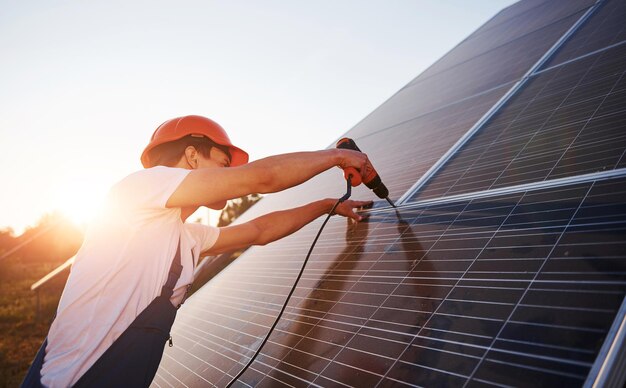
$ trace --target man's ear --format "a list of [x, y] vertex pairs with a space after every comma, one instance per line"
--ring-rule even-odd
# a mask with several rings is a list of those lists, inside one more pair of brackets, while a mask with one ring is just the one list
[[198, 167], [198, 153], [194, 146], [187, 146], [185, 150], [185, 158], [188, 164], [194, 169]]

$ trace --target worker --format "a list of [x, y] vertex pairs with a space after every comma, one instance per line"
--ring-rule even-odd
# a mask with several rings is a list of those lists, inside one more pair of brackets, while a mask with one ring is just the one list
[[[241, 224], [219, 228], [183, 222], [202, 205], [221, 210], [228, 200], [254, 193], [273, 193], [295, 186], [332, 167], [363, 169], [367, 162], [366, 154], [352, 150], [336, 149], [278, 155], [248, 163], [248, 153], [233, 145], [222, 127], [210, 119], [199, 116], [184, 116], [167, 121], [157, 128], [140, 158], [145, 169], [131, 174], [113, 186], [108, 195], [103, 212], [89, 227], [82, 245], [78, 252], [47, 337], [27, 373], [23, 386], [80, 387], [148, 386], [155, 375], [178, 308], [183, 302], [193, 280], [194, 267], [201, 256], [218, 254], [254, 245], [264, 245], [289, 235], [332, 209], [336, 199], [322, 199], [296, 208], [271, 213]], [[359, 221], [362, 217], [354, 210], [372, 202], [347, 200], [336, 207], [335, 213]]]

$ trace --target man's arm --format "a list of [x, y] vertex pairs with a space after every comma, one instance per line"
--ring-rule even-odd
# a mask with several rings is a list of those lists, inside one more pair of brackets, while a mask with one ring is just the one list
[[[256, 245], [264, 245], [292, 234], [320, 216], [329, 212], [337, 200], [331, 199], [326, 199], [310, 203], [306, 205], [288, 210], [273, 212], [242, 224], [220, 228], [220, 234], [215, 244], [204, 254], [214, 255]], [[346, 200], [335, 209], [334, 213], [360, 221], [362, 217], [354, 212], [354, 208], [370, 205], [372, 201], [358, 201]]]
[[231, 168], [204, 168], [191, 171], [167, 201], [166, 207], [178, 207], [201, 206], [243, 196], [253, 193], [270, 193], [280, 191], [301, 184], [316, 175], [334, 166], [344, 167], [354, 167], [360, 170], [365, 166], [367, 159], [365, 154], [355, 151], [339, 149], [332, 149], [323, 151], [307, 152], [299, 152], [274, 156], [258, 160], [239, 167]]

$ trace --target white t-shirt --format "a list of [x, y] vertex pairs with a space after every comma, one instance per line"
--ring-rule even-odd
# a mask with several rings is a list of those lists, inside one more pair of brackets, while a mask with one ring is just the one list
[[165, 282], [180, 239], [183, 270], [171, 300], [175, 306], [182, 299], [186, 286], [193, 281], [193, 270], [201, 252], [211, 247], [218, 238], [220, 229], [198, 224], [184, 224], [181, 220], [181, 208], [165, 208], [166, 202], [190, 170], [158, 166], [131, 174], [113, 187], [108, 196], [103, 212], [90, 227], [73, 265], [59, 304], [56, 317], [50, 328], [44, 362], [41, 372], [43, 386], [54, 387], [66, 387], [75, 383], [97, 360], [147, 306], [159, 295]]

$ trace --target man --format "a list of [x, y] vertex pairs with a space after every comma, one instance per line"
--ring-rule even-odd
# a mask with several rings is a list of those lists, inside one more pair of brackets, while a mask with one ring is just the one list
[[[232, 144], [225, 131], [210, 119], [199, 116], [186, 116], [170, 120], [158, 127], [140, 158], [145, 169], [132, 174], [115, 185], [109, 193], [104, 212], [89, 229], [77, 255], [48, 335], [22, 386], [79, 386], [149, 386], [155, 374], [175, 316], [193, 279], [193, 269], [199, 257], [206, 254], [213, 255], [253, 245], [263, 245], [289, 235], [329, 211], [337, 200], [324, 199], [293, 209], [271, 213], [242, 224], [221, 228], [183, 223], [200, 206], [206, 205], [214, 209], [222, 209], [227, 200], [254, 193], [272, 193], [295, 186], [334, 166], [363, 169], [368, 158], [360, 152], [337, 149], [279, 155], [248, 163], [248, 154]], [[353, 210], [370, 202], [346, 201], [336, 207], [335, 213], [358, 221], [362, 218]]]

